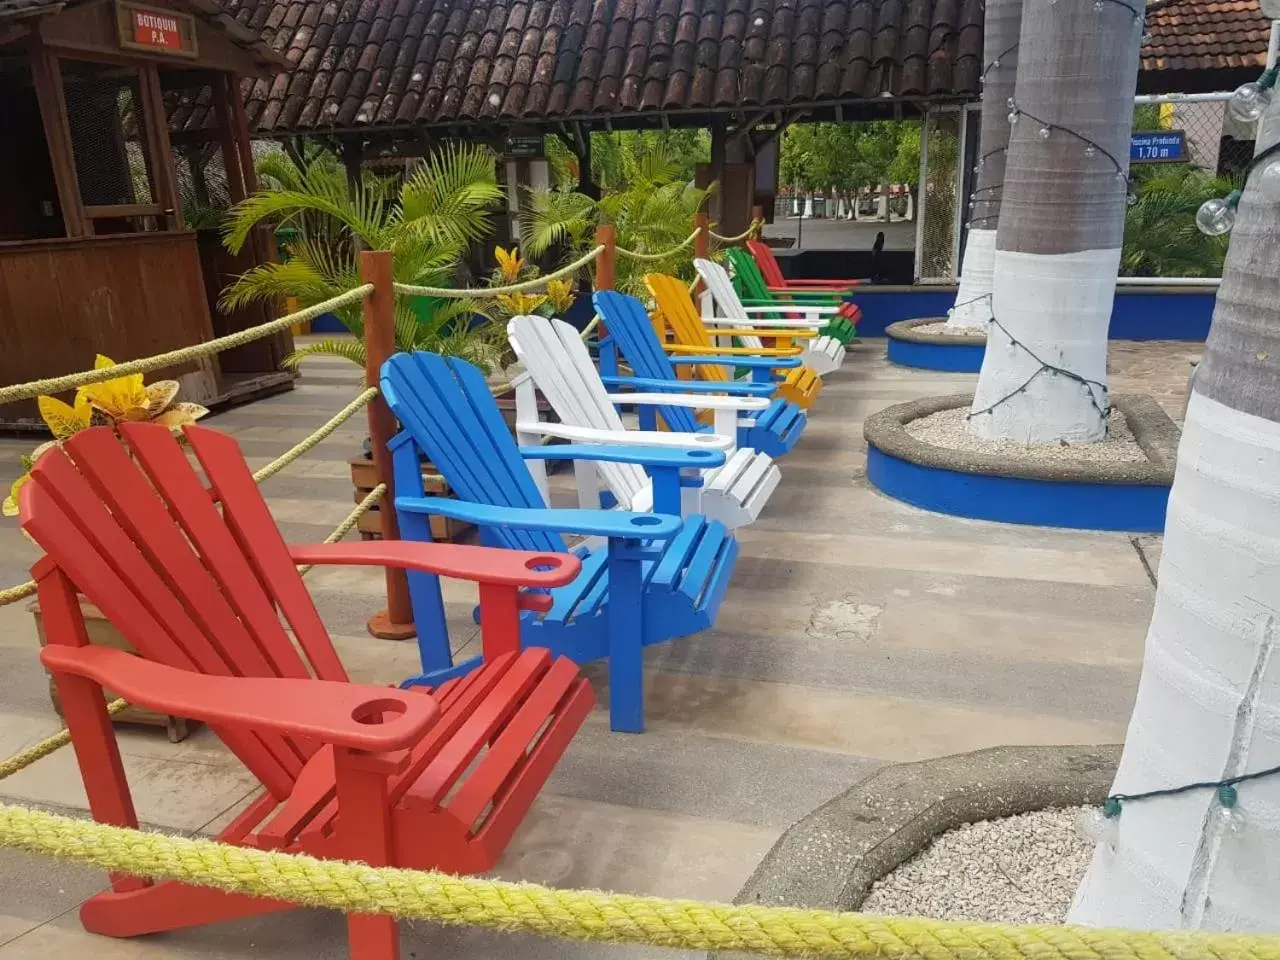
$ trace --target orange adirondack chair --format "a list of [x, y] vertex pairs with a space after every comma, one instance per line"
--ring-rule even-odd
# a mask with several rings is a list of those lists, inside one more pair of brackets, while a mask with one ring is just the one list
[[[411, 868], [479, 873], [492, 867], [592, 705], [593, 693], [572, 662], [535, 648], [520, 652], [518, 616], [547, 596], [519, 589], [564, 584], [579, 574], [580, 562], [572, 556], [429, 543], [381, 542], [286, 546], [233, 439], [206, 427], [185, 430], [210, 489], [164, 426], [134, 423], [120, 426], [123, 443], [106, 426], [83, 431], [41, 457], [20, 494], [22, 526], [48, 553], [33, 567], [50, 641], [40, 657], [57, 685], [93, 816], [97, 821], [135, 828], [138, 822], [102, 691], [107, 687], [139, 706], [206, 722], [264, 786], [264, 793], [217, 836], [224, 843]], [[484, 666], [429, 693], [350, 683], [298, 572], [297, 564], [336, 564], [408, 568], [479, 582]], [[109, 889], [83, 904], [81, 920], [89, 931], [123, 938], [287, 909], [294, 905], [168, 881], [157, 882], [116, 874]], [[386, 960], [400, 954], [396, 922], [388, 916], [348, 917], [350, 956]], [[88, 644], [77, 593], [84, 593], [133, 644], [139, 656]]]

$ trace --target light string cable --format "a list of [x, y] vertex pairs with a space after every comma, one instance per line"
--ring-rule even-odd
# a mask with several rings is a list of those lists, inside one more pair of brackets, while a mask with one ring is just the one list
[[[1026, 391], [1041, 375], [1061, 376], [1078, 383], [1085, 388], [1090, 404], [1098, 415], [1105, 431], [1110, 412], [1110, 406], [1106, 385], [1062, 366], [1045, 361], [1026, 344], [1019, 340], [993, 313], [987, 322], [998, 328], [1008, 339], [1011, 347], [1021, 349], [1037, 364], [1036, 370], [1015, 388], [985, 407], [968, 412], [967, 419], [993, 414], [996, 409]], [[1129, 195], [1129, 177], [1127, 167], [1113, 154], [1088, 136], [1056, 122], [1039, 117], [1023, 108], [1013, 95], [1007, 99], [1009, 124], [1014, 125], [1024, 119], [1039, 124], [1038, 139], [1048, 140], [1056, 130], [1084, 144], [1086, 157], [1103, 156], [1113, 166], [1116, 180]], [[1094, 9], [1100, 12], [1107, 2], [1122, 8], [1130, 13], [1135, 23], [1143, 23], [1142, 12], [1122, 0], [1094, 0]], [[991, 298], [991, 293], [975, 299]]]

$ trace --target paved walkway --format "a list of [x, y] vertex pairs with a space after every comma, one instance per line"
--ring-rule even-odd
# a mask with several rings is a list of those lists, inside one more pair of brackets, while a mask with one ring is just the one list
[[[866, 484], [862, 419], [892, 402], [972, 388], [972, 379], [889, 367], [881, 340], [855, 348], [843, 372], [831, 378], [803, 440], [783, 465], [784, 480], [759, 523], [741, 533], [742, 552], [715, 631], [650, 649], [646, 735], [610, 734], [603, 708], [590, 718], [504, 858], [499, 874], [558, 885], [728, 900], [787, 825], [879, 765], [995, 745], [1117, 742], [1122, 737], [1137, 679], [1154, 589], [1133, 542], [1124, 535], [1074, 533], [964, 521], [921, 512], [878, 495]], [[75, 907], [104, 884], [101, 873], [0, 851], [0, 960], [89, 955], [99, 958], [335, 958], [346, 956], [342, 917], [320, 911], [301, 911], [129, 942], [93, 938], [81, 931]], [[205, 729], [176, 747], [148, 727], [120, 731], [139, 814], [147, 825], [175, 831], [214, 832], [252, 797], [256, 784]], [[342, 361], [310, 361], [296, 391], [207, 419], [237, 437], [256, 468], [337, 411], [358, 389], [358, 373]], [[291, 541], [319, 540], [346, 515], [353, 501], [345, 463], [365, 434], [357, 418], [290, 470], [263, 485], [274, 513]], [[317, 570], [307, 579], [346, 663], [356, 679], [392, 683], [414, 670], [415, 647], [369, 638], [362, 623], [380, 605], [381, 575], [366, 570]], [[30, 615], [19, 605], [0, 609], [0, 757], [57, 730]], [[667, 957], [667, 952], [574, 945], [421, 924], [404, 928], [407, 957], [479, 958], [516, 950], [522, 958]], [[65, 750], [0, 784], [0, 799], [82, 809], [84, 798], [71, 750]], [[1185, 345], [1121, 349], [1117, 376], [1152, 384], [1175, 413]], [[19, 582], [35, 552], [9, 520], [0, 525], [0, 584]], [[469, 587], [448, 591], [456, 645], [474, 644]], [[0, 440], [0, 480], [7, 485], [29, 444]], [[559, 476], [560, 495], [568, 500], [571, 479]]]

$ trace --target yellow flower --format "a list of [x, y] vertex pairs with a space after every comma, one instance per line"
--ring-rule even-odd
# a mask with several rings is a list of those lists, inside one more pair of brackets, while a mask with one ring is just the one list
[[511, 316], [517, 316], [531, 314], [547, 301], [547, 296], [540, 294], [522, 293], [500, 295], [496, 298], [499, 305]]
[[517, 249], [513, 248], [509, 251], [501, 247], [495, 247], [495, 256], [497, 260], [501, 277], [507, 283], [515, 282], [524, 266], [524, 262]]
[[562, 313], [568, 310], [574, 302], [575, 298], [571, 281], [565, 280], [552, 280], [547, 282], [546, 291], [546, 298], [556, 312]]
[[[92, 407], [116, 421], [149, 420], [148, 411], [152, 409], [151, 398], [143, 383], [143, 375], [139, 373], [80, 387], [77, 392], [77, 404], [83, 399], [88, 401]], [[115, 366], [114, 360], [98, 354], [95, 361], [95, 370]], [[173, 390], [176, 394], [176, 383]]]

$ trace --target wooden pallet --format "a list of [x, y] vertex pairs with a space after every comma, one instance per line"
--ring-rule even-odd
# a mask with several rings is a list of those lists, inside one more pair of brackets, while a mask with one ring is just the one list
[[[363, 458], [354, 458], [349, 461], [354, 489], [354, 503], [360, 503], [380, 481], [374, 461]], [[472, 524], [447, 518], [434, 516], [430, 518], [432, 538], [438, 542], [469, 542], [474, 528]], [[424, 487], [427, 495], [453, 497], [452, 490], [431, 464], [423, 464]], [[381, 504], [375, 506], [360, 517], [357, 528], [363, 539], [381, 539], [380, 514]]]

